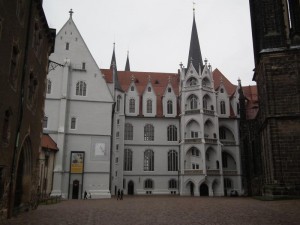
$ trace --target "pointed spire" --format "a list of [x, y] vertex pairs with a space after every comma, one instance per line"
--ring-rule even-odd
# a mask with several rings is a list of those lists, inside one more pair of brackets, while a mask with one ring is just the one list
[[129, 51], [127, 51], [127, 58], [125, 67], [125, 71], [130, 71], [130, 67], [129, 58]]
[[198, 73], [200, 72], [199, 70], [199, 66], [202, 70], [203, 66], [203, 63], [202, 58], [199, 41], [197, 29], [195, 19], [195, 8], [193, 8], [193, 22], [191, 35], [190, 46], [189, 50], [188, 63], [187, 68], [189, 67], [191, 63], [192, 63]]
[[113, 52], [111, 61], [110, 68], [111, 70], [113, 68], [113, 64], [115, 64], [115, 67], [117, 71], [117, 67], [115, 53], [115, 43], [113, 43]]
[[115, 53], [115, 43], [113, 43], [113, 52], [111, 62], [110, 69], [111, 69], [113, 73], [113, 77], [114, 87], [116, 90], [123, 91], [119, 82], [118, 78], [117, 67]]

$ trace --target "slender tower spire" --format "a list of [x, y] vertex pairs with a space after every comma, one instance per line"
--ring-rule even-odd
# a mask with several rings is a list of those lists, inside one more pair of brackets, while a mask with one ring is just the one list
[[113, 45], [113, 52], [111, 62], [110, 69], [112, 70], [113, 76], [114, 88], [120, 91], [122, 91], [122, 89], [118, 79], [117, 66], [115, 54], [115, 42]]
[[127, 58], [125, 67], [125, 71], [130, 71], [130, 67], [129, 58], [129, 51], [127, 51]]
[[203, 63], [202, 58], [199, 41], [197, 29], [195, 19], [195, 8], [193, 8], [193, 22], [191, 36], [189, 52], [187, 68], [189, 67], [191, 63], [192, 63], [198, 73], [200, 72], [199, 69], [199, 68], [203, 69]]

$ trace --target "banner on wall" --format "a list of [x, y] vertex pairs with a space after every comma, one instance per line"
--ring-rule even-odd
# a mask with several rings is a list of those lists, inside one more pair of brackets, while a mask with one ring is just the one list
[[84, 164], [84, 152], [71, 152], [71, 167], [70, 169], [71, 173], [80, 174], [84, 173], [83, 172]]

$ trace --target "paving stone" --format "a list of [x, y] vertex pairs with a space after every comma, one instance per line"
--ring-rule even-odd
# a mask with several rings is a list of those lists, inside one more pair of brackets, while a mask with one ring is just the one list
[[239, 225], [243, 224], [268, 225], [277, 225], [282, 224], [287, 225], [296, 225], [300, 224], [300, 200], [262, 201], [249, 198], [199, 197], [180, 197], [158, 196], [139, 196], [129, 197], [125, 196], [124, 200], [118, 202], [115, 197], [111, 199], [91, 200], [67, 200], [57, 204], [49, 205], [41, 205], [35, 210], [21, 214], [14, 218], [5, 221], [3, 225], [103, 225], [179, 225], [190, 225], [194, 224], [201, 225]]

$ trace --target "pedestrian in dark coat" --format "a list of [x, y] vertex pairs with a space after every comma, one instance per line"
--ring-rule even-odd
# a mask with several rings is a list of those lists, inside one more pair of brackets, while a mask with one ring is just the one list
[[85, 189], [84, 194], [84, 199], [87, 199], [87, 193]]
[[117, 200], [121, 199], [120, 195], [121, 195], [120, 189], [118, 189], [117, 196]]
[[123, 200], [123, 190], [121, 190], [121, 198], [119, 199]]

